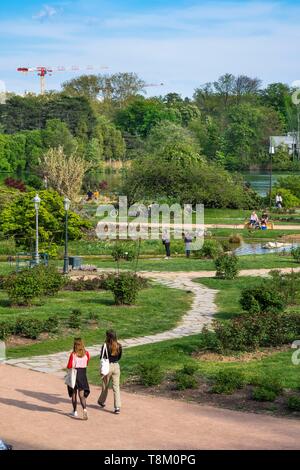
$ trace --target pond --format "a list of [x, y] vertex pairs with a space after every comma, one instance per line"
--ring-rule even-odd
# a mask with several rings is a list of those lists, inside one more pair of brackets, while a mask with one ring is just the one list
[[[250, 183], [252, 188], [260, 195], [264, 197], [269, 193], [270, 181], [270, 173], [266, 170], [262, 171], [255, 171], [241, 172], [245, 180]], [[293, 175], [293, 176], [298, 175], [299, 177], [300, 172], [273, 172], [272, 177], [272, 188], [276, 184], [279, 178], [288, 176]]]
[[300, 246], [300, 243], [285, 243], [284, 246], [279, 246], [276, 248], [266, 248], [265, 246], [269, 242], [266, 241], [262, 242], [251, 242], [253, 243], [245, 242], [241, 243], [241, 245], [234, 249], [232, 252], [238, 256], [253, 255], [258, 255], [276, 253], [290, 253], [292, 249]]

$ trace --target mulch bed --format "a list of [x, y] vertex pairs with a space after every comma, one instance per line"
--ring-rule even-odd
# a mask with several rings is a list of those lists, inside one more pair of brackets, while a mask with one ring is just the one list
[[300, 412], [293, 412], [287, 409], [287, 400], [290, 395], [295, 395], [295, 391], [286, 391], [273, 402], [259, 402], [251, 399], [251, 393], [254, 386], [247, 386], [241, 390], [237, 390], [232, 395], [220, 394], [212, 394], [210, 391], [210, 386], [208, 382], [200, 378], [197, 389], [183, 390], [185, 391], [176, 390], [174, 384], [171, 379], [167, 379], [160, 385], [149, 387], [141, 386], [134, 378], [122, 387], [128, 392], [167, 398], [169, 399], [192, 402], [201, 404], [238, 411], [242, 411], [256, 413], [294, 418], [300, 418]]

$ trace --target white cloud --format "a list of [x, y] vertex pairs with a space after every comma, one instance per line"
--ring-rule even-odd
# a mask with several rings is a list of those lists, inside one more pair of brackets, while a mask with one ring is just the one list
[[35, 15], [33, 17], [34, 20], [42, 21], [46, 20], [58, 15], [62, 10], [59, 8], [49, 5], [44, 5], [42, 10], [41, 10]]

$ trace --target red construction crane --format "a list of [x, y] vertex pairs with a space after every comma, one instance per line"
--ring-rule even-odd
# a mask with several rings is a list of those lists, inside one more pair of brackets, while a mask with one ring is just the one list
[[78, 66], [64, 67], [66, 66], [48, 67], [44, 66], [32, 67], [21, 67], [17, 68], [17, 71], [24, 74], [32, 73], [36, 73], [40, 78], [40, 88], [41, 94], [44, 94], [46, 89], [46, 75], [52, 76], [53, 73], [62, 72], [68, 72], [87, 71], [91, 71], [101, 69], [109, 69], [105, 66], [95, 67], [91, 65], [83, 68]]

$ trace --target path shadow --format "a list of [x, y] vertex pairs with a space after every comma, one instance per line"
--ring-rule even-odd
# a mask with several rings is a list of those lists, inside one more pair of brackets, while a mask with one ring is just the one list
[[49, 412], [64, 415], [65, 417], [66, 413], [58, 409], [47, 407], [37, 405], [23, 401], [14, 399], [2, 398], [0, 398], [0, 403], [1, 403], [8, 406], [12, 406], [30, 411], [41, 412]]
[[103, 408], [98, 405], [89, 405], [88, 401], [87, 403], [87, 408], [90, 409], [96, 410], [102, 412], [108, 413], [111, 414], [115, 414], [114, 411], [104, 408]]
[[37, 399], [46, 403], [56, 405], [54, 404], [65, 403], [70, 403], [70, 399], [64, 398], [63, 399], [60, 395], [54, 394], [49, 394], [41, 392], [29, 391], [31, 390], [16, 389], [16, 391], [21, 393], [26, 396]]

